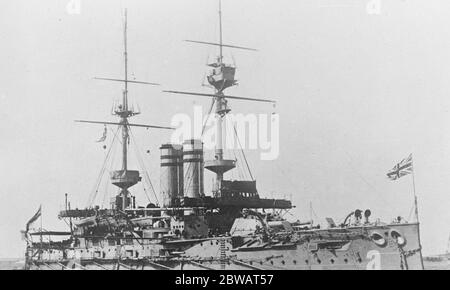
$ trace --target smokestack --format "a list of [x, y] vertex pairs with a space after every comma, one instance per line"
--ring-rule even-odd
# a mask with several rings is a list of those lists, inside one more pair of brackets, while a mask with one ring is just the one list
[[183, 197], [183, 151], [181, 145], [166, 144], [161, 146], [161, 162], [160, 185], [160, 192], [163, 199], [163, 207], [169, 207], [169, 208], [174, 206], [174, 201], [178, 198]]
[[198, 198], [204, 195], [204, 189], [203, 185], [204, 171], [203, 144], [201, 140], [188, 140], [183, 143], [183, 160], [184, 182], [184, 196], [190, 198]]

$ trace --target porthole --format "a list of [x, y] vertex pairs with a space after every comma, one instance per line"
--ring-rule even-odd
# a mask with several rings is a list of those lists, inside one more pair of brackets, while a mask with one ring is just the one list
[[371, 240], [378, 246], [381, 247], [383, 247], [387, 245], [387, 241], [380, 233], [374, 232], [370, 235]]

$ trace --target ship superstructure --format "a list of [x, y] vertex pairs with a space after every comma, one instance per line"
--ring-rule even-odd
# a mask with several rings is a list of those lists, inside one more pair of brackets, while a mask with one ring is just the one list
[[[223, 125], [230, 110], [228, 100], [274, 103], [270, 100], [226, 95], [225, 91], [237, 83], [235, 78], [236, 68], [224, 62], [223, 48], [254, 50], [246, 47], [224, 44], [222, 40], [222, 8], [219, 8], [220, 42], [188, 41], [218, 47], [219, 54], [215, 62], [209, 64], [211, 72], [206, 79], [215, 91], [211, 94], [176, 91], [165, 91], [169, 93], [207, 97], [211, 98], [215, 107], [217, 139], [213, 160], [205, 160], [202, 140], [187, 140], [182, 144], [161, 144], [160, 193], [163, 203], [151, 202], [143, 206], [137, 205], [131, 188], [142, 181], [142, 172], [130, 169], [128, 158], [131, 128], [140, 128], [171, 130], [170, 127], [135, 124], [128, 121], [139, 113], [128, 105], [128, 84], [157, 85], [153, 83], [128, 80], [127, 20], [125, 16], [124, 40], [124, 79], [99, 78], [103, 80], [125, 83], [121, 102], [113, 111], [119, 122], [87, 121], [77, 121], [85, 123], [116, 126], [121, 132], [121, 169], [110, 172], [111, 182], [119, 191], [106, 209], [95, 206], [80, 210], [71, 208], [66, 201], [66, 209], [59, 214], [59, 218], [68, 221], [69, 231], [65, 232], [46, 231], [41, 228], [37, 231], [26, 230], [25, 234], [27, 239], [26, 269], [157, 269], [243, 269], [268, 270], [293, 269], [423, 269], [420, 253], [419, 223], [408, 223], [401, 220], [388, 224], [370, 221], [371, 212], [358, 210], [352, 212], [342, 224], [337, 225], [329, 218], [329, 228], [322, 229], [311, 222], [288, 222], [282, 215], [294, 207], [288, 199], [265, 199], [260, 196], [255, 180], [226, 180], [226, 173], [235, 168], [237, 160], [227, 159], [223, 142]], [[204, 187], [204, 169], [211, 171], [216, 176], [212, 192], [206, 193]], [[56, 236], [63, 238], [56, 242], [51, 240]]]

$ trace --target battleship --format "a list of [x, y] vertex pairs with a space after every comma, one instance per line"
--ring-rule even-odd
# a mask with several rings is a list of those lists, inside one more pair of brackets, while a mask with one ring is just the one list
[[[224, 62], [223, 49], [254, 50], [246, 47], [224, 44], [222, 37], [222, 9], [219, 8], [220, 39], [218, 43], [203, 41], [187, 41], [191, 43], [218, 47], [219, 53], [214, 62], [208, 64], [210, 72], [206, 79], [213, 92], [209, 94], [178, 91], [163, 91], [167, 94], [189, 95], [210, 98], [212, 102], [211, 111], [215, 108], [217, 140], [213, 160], [204, 160], [204, 145], [201, 139], [186, 140], [183, 144], [162, 144], [160, 148], [160, 188], [161, 204], [155, 200], [143, 205], [136, 204], [136, 194], [148, 194], [132, 189], [139, 183], [150, 182], [148, 172], [133, 169], [128, 159], [132, 136], [131, 130], [137, 128], [156, 130], [174, 130], [170, 127], [135, 124], [129, 120], [140, 112], [129, 105], [128, 85], [158, 85], [154, 83], [131, 80], [128, 72], [127, 19], [125, 12], [124, 31], [124, 79], [102, 78], [97, 79], [124, 83], [122, 101], [113, 107], [112, 113], [118, 118], [118, 122], [90, 121], [76, 121], [87, 124], [115, 126], [117, 131], [113, 141], [121, 146], [121, 169], [110, 171], [110, 178], [117, 191], [107, 208], [95, 205], [95, 197], [90, 198], [93, 204], [84, 209], [73, 209], [66, 194], [65, 208], [57, 217], [67, 223], [67, 231], [54, 231], [32, 227], [41, 215], [41, 208], [31, 219], [22, 233], [26, 241], [25, 270], [414, 270], [423, 269], [423, 263], [418, 222], [408, 222], [400, 217], [392, 222], [385, 223], [373, 218], [370, 210], [350, 210], [343, 223], [337, 224], [330, 218], [325, 219], [329, 225], [325, 228], [310, 221], [302, 222], [291, 222], [284, 218], [285, 214], [295, 207], [290, 200], [264, 198], [253, 177], [248, 180], [227, 180], [227, 174], [236, 168], [238, 160], [227, 159], [222, 138], [224, 131], [224, 123], [231, 110], [228, 102], [232, 100], [250, 102], [276, 103], [270, 100], [226, 95], [225, 90], [238, 84], [235, 78], [237, 67]], [[212, 192], [204, 193], [204, 169], [213, 173], [215, 177]], [[244, 155], [244, 164], [249, 165]]]

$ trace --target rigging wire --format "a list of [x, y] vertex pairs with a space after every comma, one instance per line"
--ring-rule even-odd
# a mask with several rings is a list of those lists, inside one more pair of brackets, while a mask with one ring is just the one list
[[313, 208], [311, 204], [311, 211], [315, 219], [318, 220], [319, 218], [314, 209], [314, 206]]
[[[144, 172], [144, 179], [147, 181], [151, 188], [155, 196], [157, 203], [159, 203], [158, 199], [157, 199], [155, 190], [154, 189], [150, 179], [144, 163], [139, 153], [139, 147], [130, 128], [130, 134], [132, 138], [132, 140], [135, 146], [135, 154], [141, 168]], [[143, 183], [144, 192], [149, 202], [151, 202], [151, 200]]]
[[[236, 143], [232, 144], [232, 149], [230, 150], [232, 153], [236, 162], [236, 170], [231, 171], [231, 175], [232, 179], [235, 179], [235, 176], [237, 176], [237, 178], [241, 180], [245, 180], [245, 179], [242, 168], [241, 168], [237, 162], [238, 161], [238, 157], [236, 153], [235, 144]], [[228, 143], [229, 130], [230, 130], [228, 125], [230, 121], [231, 120], [225, 119], [224, 118], [225, 138], [225, 147], [228, 148], [229, 142]]]
[[409, 213], [408, 217], [408, 221], [411, 220], [415, 207], [415, 202], [413, 202], [413, 204]]
[[[193, 181], [193, 178], [188, 179], [187, 176], [193, 176], [189, 174], [195, 169], [192, 168], [194, 164], [190, 163], [185, 173], [184, 174], [184, 182], [185, 180], [184, 186], [185, 188], [189, 188], [191, 185]], [[202, 130], [201, 137], [203, 137], [206, 129], [206, 127], [211, 116], [211, 114], [214, 108], [215, 102], [216, 104], [216, 99], [214, 98], [211, 103], [210, 109], [209, 109], [206, 120], [204, 121]], [[186, 185], [186, 181], [187, 179], [188, 183]]]
[[[104, 207], [106, 202], [106, 199], [111, 197], [110, 196], [109, 191], [111, 183], [110, 183], [108, 179], [106, 179], [105, 182], [105, 190], [102, 205], [102, 207]], [[112, 150], [113, 150], [110, 159], [110, 164], [109, 168], [115, 168], [115, 158], [117, 151], [117, 147], [119, 146], [114, 146], [114, 144], [111, 144]], [[112, 131], [110, 126], [108, 126], [109, 130]]]
[[212, 101], [207, 117], [203, 125], [201, 137], [203, 137], [206, 127], [207, 123], [208, 123], [209, 119], [211, 116], [212, 111], [214, 108], [214, 106], [216, 101], [215, 97]]
[[146, 188], [144, 184], [142, 184], [143, 190], [146, 197], [149, 202], [151, 203], [151, 200], [149, 196]]
[[[237, 178], [241, 180], [245, 180], [245, 178], [241, 167], [237, 165], [236, 168], [237, 169], [232, 171], [231, 172], [232, 179], [235, 179], [235, 172], [236, 170], [237, 176]], [[233, 153], [234, 159], [236, 162], [237, 163], [238, 159], [238, 157], [236, 153], [235, 144], [233, 144], [231, 151]], [[228, 133], [227, 129], [230, 127], [226, 125], [229, 123], [227, 119], [225, 119], [225, 126], [226, 136], [229, 136]]]
[[233, 126], [234, 132], [240, 148], [241, 148], [241, 151], [249, 173], [252, 181], [254, 181], [254, 178], [252, 173], [247, 159], [243, 149], [237, 132], [236, 125], [235, 123]]
[[[246, 178], [245, 170], [242, 167], [240, 162], [236, 162], [239, 160], [239, 158], [236, 153], [236, 149], [233, 148], [233, 153], [236, 163], [236, 166], [238, 178], [240, 178], [240, 180], [245, 180]], [[234, 171], [231, 171], [233, 176], [234, 176]], [[237, 152], [239, 156], [239, 153], [240, 151]]]
[[113, 140], [102, 165], [102, 167], [99, 175], [92, 191], [90, 195], [89, 196], [88, 203], [88, 207], [92, 206], [98, 193], [98, 190], [103, 177], [104, 173], [106, 169], [107, 162], [110, 158], [113, 146], [112, 146], [114, 143], [117, 137], [120, 127], [119, 127], [116, 132], [114, 136]]
[[105, 208], [106, 198], [107, 200], [108, 194], [108, 187], [109, 183], [107, 179], [105, 179], [105, 191], [103, 197], [102, 203], [101, 206], [103, 208]]
[[356, 170], [354, 166], [353, 165], [352, 159], [348, 152], [347, 151], [343, 149], [343, 151], [347, 157], [349, 162], [348, 163], [350, 169], [356, 174], [357, 174], [360, 179], [369, 187], [376, 193], [378, 194], [378, 192], [374, 186], [370, 183], [367, 180], [360, 172], [360, 170]]
[[[155, 198], [157, 205], [159, 205], [159, 201], [155, 190], [152, 183], [144, 162], [140, 154], [138, 149], [139, 147], [137, 143], [131, 128], [129, 128], [130, 135], [133, 143], [134, 143], [135, 147], [135, 152], [136, 156], [141, 168], [144, 172], [144, 177], [148, 183], [153, 194]], [[150, 203], [151, 201], [151, 200], [147, 192], [144, 187], [144, 192]]]

